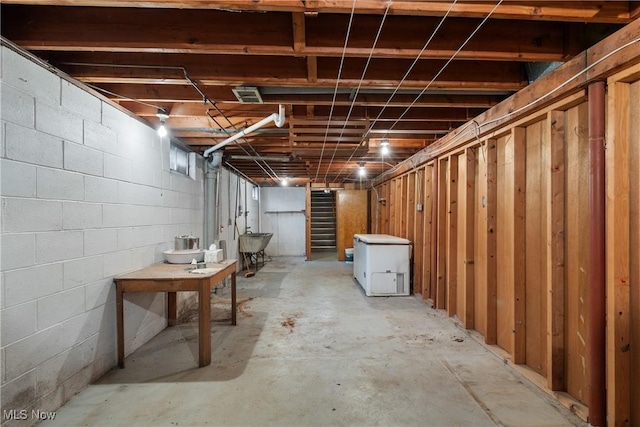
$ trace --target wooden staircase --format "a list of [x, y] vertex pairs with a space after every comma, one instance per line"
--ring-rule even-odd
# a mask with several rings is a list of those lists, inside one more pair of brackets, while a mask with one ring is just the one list
[[326, 193], [323, 191], [311, 191], [311, 247], [312, 251], [319, 251], [336, 250], [336, 226], [335, 203], [335, 192], [330, 192]]

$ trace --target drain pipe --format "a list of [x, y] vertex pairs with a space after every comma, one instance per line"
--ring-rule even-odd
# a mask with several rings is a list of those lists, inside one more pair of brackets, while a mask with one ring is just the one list
[[205, 205], [204, 244], [204, 248], [208, 249], [210, 245], [214, 244], [218, 237], [218, 213], [216, 208], [218, 204], [218, 178], [221, 162], [222, 164], [222, 152], [218, 152], [211, 155], [211, 160], [205, 162]]
[[236, 134], [228, 138], [214, 146], [207, 149], [203, 154], [204, 157], [208, 157], [211, 153], [240, 138], [264, 126], [273, 120], [277, 127], [282, 127], [285, 122], [285, 110], [283, 105], [279, 105], [279, 113], [274, 113], [258, 122], [240, 131]]
[[605, 376], [606, 368], [605, 351], [606, 347], [605, 336], [605, 181], [605, 153], [604, 149], [605, 121], [605, 81], [597, 81], [590, 84], [588, 88], [589, 134], [589, 209], [590, 213], [589, 236], [589, 253], [588, 316], [588, 341], [589, 424], [595, 427], [606, 427], [606, 380]]

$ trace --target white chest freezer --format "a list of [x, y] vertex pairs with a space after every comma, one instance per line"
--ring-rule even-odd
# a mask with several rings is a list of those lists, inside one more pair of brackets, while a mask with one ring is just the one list
[[355, 234], [354, 239], [354, 277], [363, 288], [367, 296], [384, 296], [409, 295], [410, 289], [410, 254], [411, 250], [410, 241], [406, 239], [384, 234]]

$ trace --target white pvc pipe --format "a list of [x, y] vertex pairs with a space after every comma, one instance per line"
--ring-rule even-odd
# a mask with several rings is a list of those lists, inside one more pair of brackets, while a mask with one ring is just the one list
[[282, 127], [285, 122], [285, 110], [283, 105], [279, 105], [279, 113], [274, 113], [267, 117], [232, 136], [217, 144], [207, 149], [203, 154], [204, 157], [208, 157], [211, 153], [240, 138], [266, 125], [271, 121], [275, 123], [277, 127]]

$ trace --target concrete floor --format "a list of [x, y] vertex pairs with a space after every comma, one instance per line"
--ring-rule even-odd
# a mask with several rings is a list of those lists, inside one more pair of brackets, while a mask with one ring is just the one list
[[413, 297], [367, 298], [352, 277], [352, 265], [334, 261], [328, 256], [308, 263], [300, 258], [273, 258], [251, 279], [238, 274], [240, 309], [237, 326], [228, 325], [228, 288], [219, 292], [213, 305], [212, 365], [197, 369], [197, 328], [194, 322], [167, 329], [128, 357], [126, 369], [114, 369], [59, 410], [55, 421], [47, 421], [48, 426], [218, 425], [229, 426], [329, 426], [336, 425], [359, 426], [383, 425], [400, 426], [557, 426], [583, 425], [579, 420], [444, 317]]

